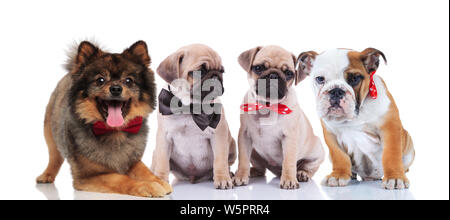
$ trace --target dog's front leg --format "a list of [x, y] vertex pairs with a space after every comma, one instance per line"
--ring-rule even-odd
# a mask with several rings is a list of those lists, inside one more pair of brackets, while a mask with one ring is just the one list
[[402, 160], [402, 140], [401, 133], [403, 129], [400, 122], [395, 117], [386, 119], [386, 123], [381, 127], [381, 134], [383, 142], [383, 148], [382, 163], [384, 172], [384, 176], [382, 184], [385, 189], [401, 189], [409, 187], [409, 181], [405, 174], [405, 172]]
[[165, 194], [169, 194], [174, 191], [173, 190], [170, 184], [167, 182], [154, 175], [147, 167], [142, 161], [140, 161], [134, 165], [129, 171], [127, 175], [133, 179], [141, 181], [152, 182], [156, 182], [160, 184], [166, 191]]
[[109, 193], [126, 194], [134, 196], [145, 197], [161, 197], [165, 195], [166, 190], [160, 184], [156, 182], [152, 182], [140, 181], [130, 178], [129, 176], [116, 173], [111, 173], [109, 174], [103, 174], [87, 178], [77, 179], [79, 178], [74, 179], [74, 188], [77, 190], [93, 192]]
[[286, 135], [282, 141], [283, 156], [282, 169], [282, 173], [280, 183], [280, 188], [285, 189], [295, 189], [299, 188], [299, 183], [297, 177], [297, 169], [296, 162], [297, 164], [298, 142], [298, 136], [293, 133], [297, 129], [290, 129], [286, 134]]
[[214, 156], [213, 170], [213, 174], [214, 184], [217, 189], [231, 189], [233, 186], [232, 180], [230, 176], [229, 165], [228, 161], [229, 151], [229, 147], [228, 143], [229, 138], [228, 127], [224, 121], [225, 120], [221, 120], [216, 130], [213, 140], [211, 140]]
[[156, 142], [156, 146], [153, 155], [152, 160], [152, 164], [151, 169], [154, 173], [157, 176], [163, 180], [167, 182], [169, 181], [170, 165], [170, 152], [169, 148], [170, 148], [169, 144], [166, 139], [164, 132], [161, 127], [162, 126], [159, 126], [157, 131]]
[[246, 133], [246, 129], [244, 125], [241, 125], [238, 138], [239, 161], [238, 169], [233, 179], [233, 182], [235, 186], [247, 185], [249, 183], [250, 169], [250, 157], [252, 149], [250, 138]]
[[351, 161], [349, 156], [340, 148], [335, 135], [327, 130], [325, 125], [322, 121], [323, 132], [325, 141], [329, 149], [330, 157], [332, 164], [333, 169], [332, 173], [325, 178], [322, 183], [324, 185], [333, 187], [340, 186], [346, 186], [350, 181], [352, 174], [352, 170], [351, 172], [352, 166]]

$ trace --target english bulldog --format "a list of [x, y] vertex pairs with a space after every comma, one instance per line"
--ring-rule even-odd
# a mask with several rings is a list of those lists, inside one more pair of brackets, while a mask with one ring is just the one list
[[313, 51], [301, 53], [298, 57], [298, 71], [300, 79], [310, 75], [316, 96], [318, 116], [320, 116], [325, 140], [328, 146], [333, 167], [332, 173], [324, 179], [323, 184], [329, 186], [346, 186], [350, 180], [358, 175], [364, 180], [378, 180], [383, 178], [382, 184], [385, 189], [401, 189], [409, 187], [409, 182], [405, 174], [414, 160], [415, 153], [410, 135], [403, 127], [399, 116], [399, 112], [392, 96], [388, 90], [386, 84], [380, 76], [375, 74], [380, 62], [380, 56], [386, 62], [385, 55], [379, 50], [372, 48], [368, 48], [361, 52], [347, 49], [334, 49], [318, 54]]
[[244, 98], [243, 105], [241, 106], [242, 112], [240, 119], [241, 123], [238, 140], [239, 158], [239, 166], [233, 181], [236, 186], [249, 184], [249, 177], [263, 176], [267, 168], [277, 176], [281, 177], [280, 188], [287, 189], [294, 189], [299, 188], [299, 181], [308, 181], [315, 173], [324, 159], [324, 151], [320, 139], [314, 135], [313, 130], [307, 118], [299, 106], [293, 85], [297, 85], [302, 80], [295, 69], [296, 63], [296, 58], [293, 54], [278, 46], [267, 46], [254, 48], [241, 53], [238, 59], [239, 63], [246, 72], [250, 84], [250, 88]]
[[167, 83], [158, 96], [159, 103], [158, 126], [155, 151], [154, 149], [152, 168], [156, 175], [167, 181], [170, 170], [180, 180], [187, 180], [193, 183], [206, 180], [213, 179], [215, 187], [219, 189], [229, 189], [233, 187], [229, 166], [233, 164], [236, 158], [236, 144], [232, 137], [225, 117], [224, 110], [218, 98], [223, 92], [223, 76], [224, 70], [220, 56], [213, 50], [207, 46], [196, 44], [183, 47], [168, 57], [159, 65], [157, 72]]

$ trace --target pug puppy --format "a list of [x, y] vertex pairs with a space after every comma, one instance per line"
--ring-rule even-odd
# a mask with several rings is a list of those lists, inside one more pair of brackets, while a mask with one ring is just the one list
[[281, 178], [280, 187], [284, 189], [294, 189], [299, 188], [299, 181], [308, 181], [318, 169], [324, 158], [324, 151], [319, 138], [314, 135], [312, 128], [307, 118], [299, 106], [293, 85], [297, 85], [302, 80], [295, 69], [296, 63], [296, 58], [293, 54], [278, 46], [266, 46], [253, 48], [242, 53], [238, 59], [239, 63], [246, 72], [250, 83], [250, 88], [244, 99], [244, 103], [240, 108], [244, 110], [240, 117], [241, 123], [238, 140], [239, 156], [239, 166], [233, 181], [236, 186], [248, 184], [250, 176], [263, 176], [267, 168], [277, 176]]
[[333, 167], [332, 173], [324, 179], [323, 184], [329, 186], [346, 186], [350, 180], [358, 175], [364, 180], [378, 180], [383, 178], [382, 184], [385, 189], [401, 189], [409, 187], [409, 181], [405, 175], [414, 160], [415, 153], [412, 140], [408, 132], [404, 129], [400, 119], [399, 112], [392, 95], [381, 77], [375, 73], [378, 68], [381, 57], [386, 62], [385, 54], [374, 48], [368, 48], [360, 52], [347, 49], [333, 49], [319, 54], [313, 51], [305, 52], [299, 55], [298, 73], [303, 78], [310, 74], [317, 102], [317, 110], [322, 122], [324, 137], [328, 146]]
[[229, 189], [233, 186], [229, 168], [234, 162], [236, 158], [236, 144], [230, 133], [223, 108], [218, 97], [223, 94], [223, 76], [224, 70], [221, 59], [217, 53], [206, 45], [195, 44], [183, 47], [168, 57], [159, 65], [157, 72], [167, 83], [158, 97], [159, 103], [158, 126], [156, 144], [153, 156], [152, 169], [158, 177], [168, 181], [169, 170], [180, 180], [187, 180], [193, 183], [206, 180], [213, 179], [215, 187], [219, 189]]

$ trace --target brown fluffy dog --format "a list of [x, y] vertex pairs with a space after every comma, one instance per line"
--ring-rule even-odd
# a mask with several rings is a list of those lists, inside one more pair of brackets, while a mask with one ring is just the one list
[[69, 72], [58, 84], [50, 99], [46, 112], [44, 126], [44, 134], [49, 150], [49, 163], [47, 169], [37, 179], [38, 183], [53, 183], [65, 157], [71, 166], [74, 188], [78, 190], [111, 193], [126, 194], [147, 197], [153, 196], [160, 197], [172, 192], [171, 186], [154, 175], [141, 161], [145, 149], [148, 130], [146, 119], [155, 107], [155, 95], [154, 72], [149, 68], [150, 60], [145, 42], [138, 41], [120, 54], [104, 52], [89, 42], [85, 41], [81, 43], [66, 67]]

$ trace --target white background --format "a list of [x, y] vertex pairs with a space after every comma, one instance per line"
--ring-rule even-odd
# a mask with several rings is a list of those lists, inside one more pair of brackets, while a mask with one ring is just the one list
[[[449, 2], [445, 0], [421, 1], [410, 0], [348, 1], [175, 1], [166, 0], [157, 2], [141, 1], [128, 1], [121, 3], [112, 1], [0, 1], [0, 72], [1, 76], [0, 141], [0, 199], [34, 199], [57, 198], [65, 199], [126, 198], [118, 196], [74, 192], [72, 187], [69, 166], [65, 163], [55, 185], [37, 187], [33, 179], [46, 167], [48, 155], [43, 135], [43, 124], [45, 108], [51, 93], [58, 81], [66, 73], [62, 66], [66, 58], [65, 51], [73, 42], [93, 38], [106, 48], [114, 52], [120, 52], [139, 39], [147, 41], [152, 61], [151, 67], [155, 69], [162, 60], [180, 47], [192, 43], [202, 43], [210, 46], [221, 55], [225, 69], [225, 94], [222, 99], [233, 136], [237, 138], [239, 126], [239, 104], [248, 87], [246, 75], [237, 62], [239, 53], [256, 46], [273, 44], [282, 46], [296, 55], [307, 50], [323, 51], [330, 48], [350, 48], [358, 50], [374, 47], [386, 53], [389, 65], [381, 65], [377, 73], [384, 78], [399, 108], [403, 124], [412, 136], [416, 151], [416, 159], [408, 176], [411, 182], [410, 190], [392, 192], [380, 190], [380, 183], [354, 183], [349, 188], [333, 189], [320, 186], [321, 179], [331, 171], [329, 159], [325, 161], [311, 183], [301, 185], [301, 190], [287, 191], [278, 189], [278, 179], [255, 180], [251, 186], [227, 191], [213, 190], [212, 182], [195, 185], [177, 184], [172, 198], [255, 199], [331, 199], [335, 198], [400, 199], [449, 199], [449, 193], [449, 28]], [[315, 133], [323, 139], [308, 78], [296, 87], [300, 104], [313, 126]], [[156, 114], [152, 114], [149, 121], [151, 129], [148, 146], [143, 161], [150, 166], [155, 141]], [[164, 82], [157, 77], [159, 89]]]

